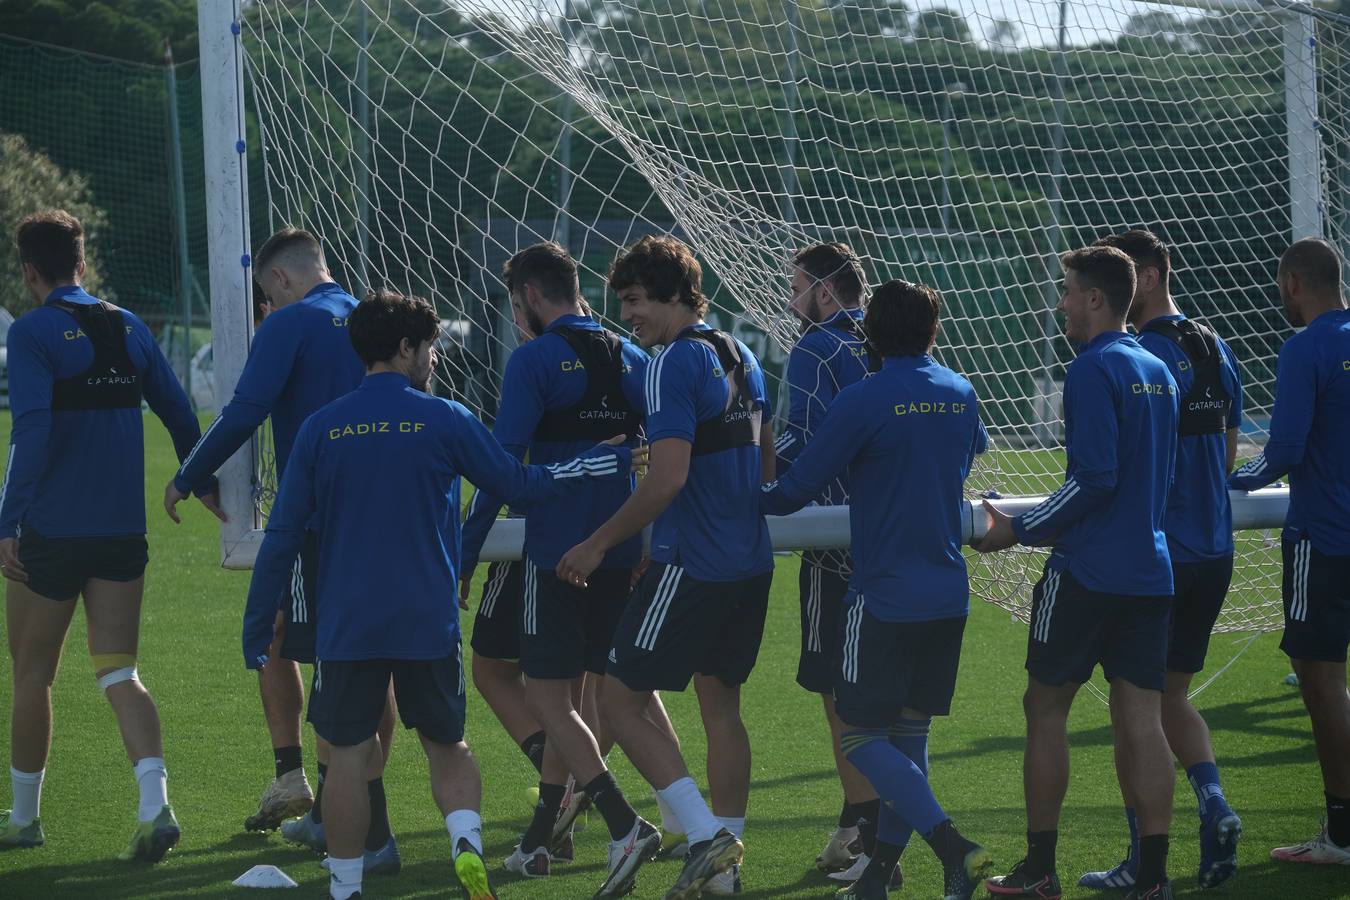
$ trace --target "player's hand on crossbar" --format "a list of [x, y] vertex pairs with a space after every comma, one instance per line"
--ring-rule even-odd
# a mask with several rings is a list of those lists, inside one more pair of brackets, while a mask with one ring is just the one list
[[1014, 546], [1018, 541], [1012, 526], [1012, 518], [995, 507], [989, 500], [985, 499], [982, 503], [987, 519], [987, 528], [985, 536], [974, 546], [978, 552], [985, 553], [995, 552]]

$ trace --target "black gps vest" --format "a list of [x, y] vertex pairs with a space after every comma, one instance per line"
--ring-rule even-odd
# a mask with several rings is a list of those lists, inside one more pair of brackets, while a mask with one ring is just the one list
[[1155, 320], [1145, 328], [1170, 340], [1178, 346], [1186, 357], [1194, 376], [1193, 384], [1189, 392], [1181, 398], [1178, 434], [1183, 437], [1225, 432], [1233, 401], [1221, 378], [1222, 358], [1217, 338], [1209, 328], [1189, 319], [1176, 320]]
[[736, 341], [727, 333], [715, 330], [689, 330], [682, 337], [704, 343], [714, 350], [728, 387], [727, 401], [722, 415], [696, 425], [691, 455], [696, 456], [759, 444], [762, 410], [756, 409], [749, 388], [745, 365]]
[[846, 332], [861, 344], [866, 354], [866, 366], [868, 374], [875, 374], [881, 370], [883, 361], [881, 355], [876, 352], [861, 325], [854, 317], [845, 313], [841, 322], [833, 322], [828, 325], [821, 323], [814, 323], [807, 328], [806, 333], [816, 330], [825, 330], [829, 328], [834, 328]]
[[569, 327], [559, 327], [552, 332], [565, 340], [576, 354], [579, 364], [587, 375], [587, 386], [580, 400], [572, 406], [545, 412], [535, 430], [534, 440], [552, 442], [603, 441], [622, 433], [635, 438], [641, 426], [640, 413], [632, 407], [622, 389], [621, 381], [625, 368], [621, 338], [606, 330]]
[[140, 373], [133, 364], [126, 346], [127, 328], [121, 310], [103, 300], [93, 304], [78, 304], [56, 299], [51, 305], [60, 308], [75, 318], [79, 329], [91, 342], [94, 353], [93, 361], [85, 371], [70, 377], [54, 380], [52, 410], [87, 410], [132, 408], [141, 406], [143, 386]]

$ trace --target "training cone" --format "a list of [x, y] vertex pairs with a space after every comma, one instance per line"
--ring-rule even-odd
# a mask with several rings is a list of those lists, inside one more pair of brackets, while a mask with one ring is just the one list
[[233, 881], [234, 886], [249, 888], [291, 888], [298, 887], [297, 883], [277, 867], [272, 865], [256, 865]]

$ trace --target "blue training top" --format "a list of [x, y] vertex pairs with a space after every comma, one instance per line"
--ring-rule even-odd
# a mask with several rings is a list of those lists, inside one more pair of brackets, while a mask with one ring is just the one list
[[[687, 482], [653, 525], [650, 556], [655, 561], [683, 567], [693, 579], [705, 581], [733, 581], [746, 579], [773, 569], [772, 551], [766, 524], [757, 504], [762, 471], [759, 445], [749, 444], [700, 453], [700, 430], [727, 419], [733, 385], [715, 350], [691, 333], [714, 331], [701, 322], [684, 330], [649, 363], [645, 385], [647, 439], [651, 443], [675, 437], [693, 444]], [[748, 403], [761, 412], [768, 406], [763, 371], [752, 353], [741, 341], [734, 342], [744, 366]]]
[[[862, 309], [840, 310], [825, 321], [812, 326], [801, 336], [789, 354], [786, 377], [789, 394], [789, 414], [783, 433], [774, 440], [778, 460], [777, 473], [780, 477], [787, 472], [823, 422], [827, 410], [840, 391], [868, 376], [869, 354], [861, 333]], [[842, 471], [826, 485], [818, 501], [826, 505], [844, 504], [848, 502], [848, 475]]]
[[277, 475], [283, 476], [299, 428], [308, 416], [332, 400], [353, 390], [362, 380], [364, 368], [349, 340], [346, 321], [358, 301], [334, 282], [325, 282], [314, 287], [301, 300], [280, 308], [267, 317], [257, 331], [231, 401], [223, 409], [175, 477], [175, 486], [182, 492], [216, 471], [246, 442], [270, 414]]
[[1350, 313], [1344, 309], [1325, 312], [1284, 343], [1278, 358], [1276, 392], [1269, 439], [1262, 454], [1237, 470], [1229, 481], [1235, 489], [1254, 490], [1289, 474], [1290, 499], [1284, 532], [1285, 539], [1294, 540], [1307, 536], [1319, 553], [1341, 556], [1350, 554]]
[[1048, 565], [1059, 572], [1067, 569], [1087, 590], [1122, 595], [1157, 596], [1172, 595], [1174, 586], [1165, 528], [1169, 491], [1174, 477], [1179, 409], [1177, 386], [1165, 364], [1126, 333], [1110, 331], [1094, 337], [1067, 369], [1064, 388], [1066, 478], [1063, 486], [1035, 508], [1012, 520], [1019, 542], [1029, 545], [1054, 544]]
[[[100, 354], [74, 313], [59, 306], [66, 303], [99, 316], [100, 302], [75, 284], [54, 289], [42, 306], [19, 317], [8, 333], [8, 379], [13, 422], [5, 483], [0, 495], [0, 538], [14, 538], [21, 527], [48, 537], [137, 535], [146, 533], [142, 396], [169, 431], [180, 461], [200, 438], [200, 428], [185, 393], [146, 325], [129, 311], [110, 306], [107, 321], [121, 323], [109, 334], [124, 341], [124, 348], [113, 341]], [[129, 391], [116, 405], [97, 408], [98, 399], [63, 402], [62, 396], [72, 385], [78, 389]], [[120, 372], [117, 360], [103, 361], [104, 374], [95, 373], [103, 352], [127, 359], [135, 373]], [[200, 495], [215, 490], [214, 479], [208, 477], [195, 484]]]
[[243, 647], [246, 666], [258, 667], [272, 639], [276, 608], [311, 519], [322, 538], [319, 545], [316, 655], [319, 660], [438, 659], [456, 652], [459, 640], [457, 585], [460, 550], [460, 475], [514, 504], [545, 501], [591, 477], [627, 481], [632, 453], [625, 447], [597, 446], [582, 459], [550, 466], [524, 466], [500, 447], [485, 427], [463, 405], [414, 390], [400, 373], [369, 375], [357, 390], [329, 404], [306, 420], [296, 440], [292, 466], [287, 469], [256, 560], [244, 618]]
[[[1166, 529], [1171, 560], [1180, 563], [1196, 562], [1231, 556], [1234, 552], [1231, 503], [1228, 495], [1227, 438], [1223, 432], [1182, 436], [1178, 440], [1175, 479], [1169, 496]], [[1189, 394], [1195, 381], [1195, 373], [1185, 352], [1175, 341], [1148, 329], [1152, 322], [1145, 324], [1136, 338], [1143, 347], [1165, 362], [1177, 385], [1180, 398]], [[1227, 422], [1227, 428], [1240, 428], [1243, 411], [1242, 381], [1236, 361], [1227, 345], [1218, 338], [1221, 361], [1219, 370], [1221, 381], [1232, 401]], [[1157, 321], [1185, 321], [1184, 315], [1160, 316]]]
[[886, 358], [879, 373], [844, 389], [833, 402], [814, 436], [788, 473], [762, 489], [761, 508], [768, 514], [783, 515], [807, 505], [833, 477], [845, 469], [854, 489], [849, 508], [853, 565], [850, 589], [864, 596], [868, 612], [885, 622], [926, 621], [967, 615], [970, 591], [962, 548], [962, 490], [976, 454], [984, 452], [988, 445], [974, 389], [966, 379], [923, 355]]
[[[645, 372], [649, 357], [633, 343], [615, 336], [623, 364], [618, 386], [623, 397], [609, 398], [595, 384], [607, 373], [590, 371], [562, 333], [565, 328], [596, 337], [606, 334], [600, 324], [588, 316], [565, 315], [554, 321], [542, 335], [517, 347], [507, 364], [493, 434], [506, 450], [523, 461], [527, 451], [532, 464], [545, 464], [569, 460], [601, 440], [635, 430], [643, 412]], [[599, 482], [530, 509], [526, 515], [524, 554], [539, 568], [552, 571], [565, 553], [599, 528], [632, 495], [632, 478], [626, 483], [620, 480]], [[464, 571], [476, 566], [483, 542], [502, 505], [501, 499], [479, 489], [475, 494], [464, 526], [463, 547]], [[600, 568], [633, 568], [641, 558], [641, 536], [636, 535], [608, 551]], [[553, 425], [554, 417], [571, 410], [572, 422]], [[608, 341], [602, 338], [593, 345], [603, 351]], [[630, 445], [636, 445], [639, 435], [628, 433]], [[626, 398], [628, 410], [619, 409]]]

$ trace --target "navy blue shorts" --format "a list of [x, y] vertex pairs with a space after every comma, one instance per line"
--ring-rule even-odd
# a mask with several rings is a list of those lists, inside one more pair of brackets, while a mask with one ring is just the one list
[[1168, 638], [1172, 597], [1120, 595], [1091, 591], [1082, 586], [1067, 570], [1059, 572], [1047, 566], [1033, 593], [1033, 607], [1028, 639], [1026, 669], [1032, 678], [1048, 686], [1088, 682], [1097, 664], [1101, 665], [1108, 681], [1120, 677], [1140, 688], [1161, 691], [1165, 688]]
[[731, 687], [746, 683], [755, 663], [764, 631], [772, 571], [743, 580], [724, 582], [699, 581], [686, 574], [682, 567], [653, 561], [620, 616], [606, 670], [633, 691], [665, 690], [682, 692], [695, 674], [715, 676]]
[[316, 590], [318, 574], [318, 538], [316, 532], [306, 531], [300, 554], [295, 561], [290, 582], [282, 601], [282, 610], [284, 617], [284, 630], [279, 654], [282, 658], [301, 663], [315, 663], [316, 641]]
[[868, 612], [863, 595], [846, 597], [837, 633], [834, 675], [834, 697], [839, 719], [851, 727], [886, 728], [901, 720], [904, 707], [933, 716], [949, 714], [956, 683], [966, 617], [907, 622], [885, 622]]
[[801, 634], [801, 645], [796, 681], [804, 689], [817, 693], [830, 693], [834, 686], [834, 663], [840, 612], [845, 598], [849, 591], [848, 556], [842, 553], [816, 554], [802, 553], [799, 575]]
[[1175, 586], [1175, 592], [1170, 625], [1167, 671], [1194, 674], [1203, 669], [1212, 630], [1223, 607], [1233, 574], [1233, 556], [1226, 556], [1218, 559], [1193, 562], [1174, 562], [1172, 566]]
[[492, 562], [489, 567], [474, 622], [471, 644], [475, 656], [503, 660], [518, 660], [520, 656], [520, 614], [523, 590], [523, 562]]
[[1291, 659], [1345, 663], [1347, 659], [1347, 646], [1350, 642], [1350, 556], [1333, 556], [1320, 553], [1306, 535], [1295, 541], [1282, 541], [1283, 565], [1282, 589], [1285, 614], [1285, 628], [1280, 647]]
[[148, 563], [148, 546], [144, 534], [95, 537], [45, 537], [29, 527], [24, 527], [19, 537], [18, 556], [28, 576], [27, 588], [40, 596], [57, 601], [73, 600], [79, 596], [90, 578], [124, 583], [134, 581], [142, 576]]
[[465, 687], [461, 655], [458, 650], [454, 655], [431, 660], [386, 659], [347, 661], [320, 661], [315, 664], [307, 717], [317, 734], [336, 746], [354, 746], [373, 736], [386, 707], [388, 685], [392, 677], [398, 713], [405, 727], [416, 730], [425, 738], [439, 744], [455, 744], [463, 739], [465, 715]]
[[603, 674], [620, 615], [628, 598], [631, 575], [631, 569], [600, 569], [589, 575], [587, 588], [581, 588], [558, 579], [552, 570], [541, 569], [526, 559], [520, 634], [520, 669], [528, 678], [568, 680], [580, 677], [587, 672]]

